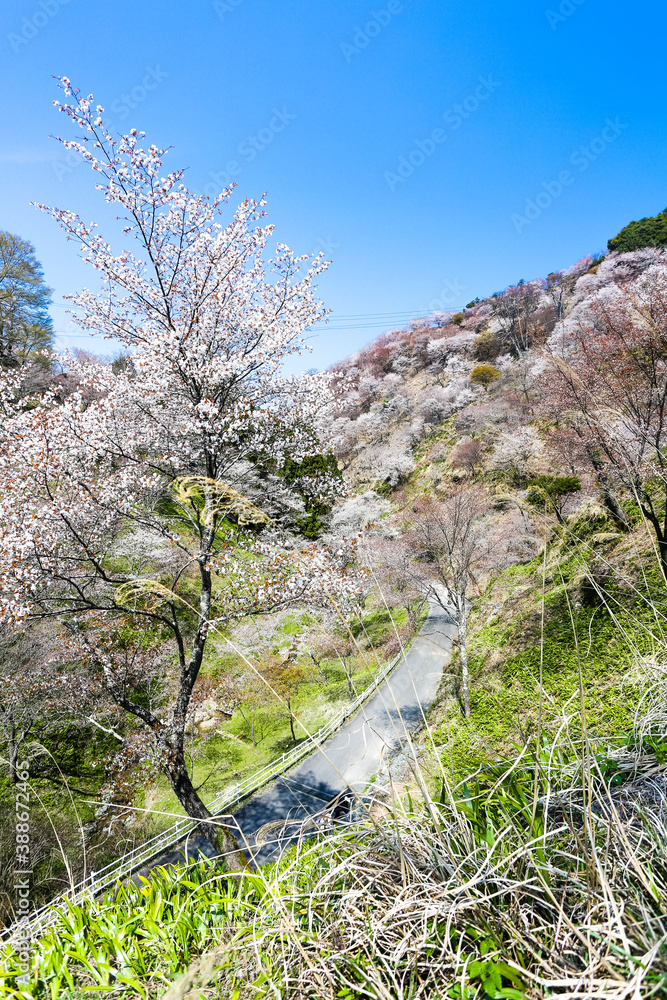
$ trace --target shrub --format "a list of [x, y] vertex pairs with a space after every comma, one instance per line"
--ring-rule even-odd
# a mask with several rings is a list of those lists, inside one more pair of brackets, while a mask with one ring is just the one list
[[482, 364], [475, 367], [470, 374], [470, 383], [482, 385], [486, 392], [489, 385], [493, 383], [502, 373], [492, 365], [486, 364]]
[[502, 344], [490, 330], [483, 330], [475, 338], [474, 344], [475, 346], [475, 354], [478, 359], [483, 362], [495, 361], [502, 350]]
[[580, 491], [582, 486], [580, 478], [576, 476], [563, 476], [557, 477], [546, 475], [540, 475], [531, 481], [527, 501], [537, 508], [543, 510], [551, 509], [556, 515], [559, 522], [563, 523], [563, 510], [568, 499], [573, 494]]

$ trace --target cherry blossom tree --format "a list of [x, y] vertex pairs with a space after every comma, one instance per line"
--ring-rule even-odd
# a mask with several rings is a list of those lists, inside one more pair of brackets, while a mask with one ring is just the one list
[[364, 548], [363, 553], [365, 561], [372, 569], [372, 577], [380, 592], [383, 604], [388, 608], [400, 608], [406, 611], [406, 634], [412, 634], [416, 630], [419, 613], [424, 601], [424, 596], [421, 575], [415, 574], [414, 559], [414, 550], [405, 538], [369, 537]]
[[543, 443], [535, 427], [529, 425], [516, 428], [511, 431], [502, 433], [495, 443], [491, 466], [509, 477], [516, 486], [523, 486], [527, 477], [541, 455], [544, 449]]
[[493, 315], [499, 327], [499, 338], [519, 356], [531, 346], [534, 329], [534, 317], [539, 305], [542, 283], [538, 281], [520, 282], [516, 286], [511, 286], [493, 299]]
[[441, 501], [433, 497], [421, 501], [413, 507], [414, 526], [406, 539], [412, 546], [418, 561], [415, 565], [415, 579], [425, 595], [438, 603], [456, 622], [458, 629], [458, 642], [461, 664], [461, 693], [464, 713], [467, 718], [470, 714], [470, 687], [467, 648], [467, 629], [471, 600], [475, 588], [477, 575], [483, 566], [489, 552], [489, 537], [482, 520], [488, 511], [488, 503], [483, 492], [477, 487], [460, 488]]
[[[303, 349], [303, 332], [326, 315], [314, 292], [314, 281], [326, 266], [321, 257], [297, 257], [282, 243], [267, 260], [272, 227], [260, 225], [265, 203], [245, 201], [224, 221], [231, 187], [212, 200], [190, 194], [182, 182], [183, 170], [163, 173], [164, 149], [143, 145], [143, 132], [114, 137], [103, 124], [103, 109], [62, 78], [66, 104], [55, 102], [78, 130], [77, 138], [60, 140], [92, 166], [104, 199], [121, 217], [123, 246], [116, 252], [96, 228], [68, 210], [40, 208], [51, 213], [101, 277], [102, 289], [71, 296], [75, 320], [84, 331], [116, 339], [124, 346], [124, 365], [62, 363], [78, 387], [63, 399], [53, 390], [19, 400], [20, 369], [2, 373], [0, 449], [0, 619], [17, 629], [34, 617], [63, 623], [75, 658], [97, 667], [114, 702], [148, 728], [176, 796], [190, 816], [206, 821], [210, 814], [190, 780], [184, 754], [185, 724], [210, 633], [243, 616], [274, 611], [296, 601], [326, 602], [331, 594], [355, 591], [353, 561], [341, 548], [333, 553], [315, 544], [300, 548], [282, 529], [303, 507], [303, 492], [328, 504], [342, 491], [341, 479], [326, 472], [298, 474], [302, 462], [322, 452], [313, 427], [332, 397], [331, 375], [285, 376], [284, 358]], [[137, 686], [124, 681], [123, 650], [130, 644], [159, 644], [167, 638], [176, 646], [173, 696], [167, 710], [150, 709]], [[145, 553], [139, 563], [132, 553], [134, 537]], [[289, 483], [281, 472], [290, 461]]]
[[464, 470], [474, 480], [476, 477], [478, 469], [483, 466], [484, 447], [482, 442], [479, 438], [465, 437], [458, 441], [450, 456], [450, 461], [453, 468]]
[[627, 518], [618, 501], [618, 491], [631, 497], [654, 532], [663, 573], [667, 581], [667, 454], [665, 448], [665, 430], [667, 426], [667, 260], [657, 253], [642, 274], [626, 283], [601, 290], [558, 338], [559, 346], [546, 355], [550, 365], [542, 381], [545, 398], [561, 424], [576, 434], [595, 474], [605, 502], [621, 527], [627, 526]]
[[60, 779], [63, 775], [72, 773], [67, 760], [73, 728], [90, 730], [95, 725], [109, 734], [109, 722], [101, 723], [98, 717], [107, 714], [102, 710], [101, 687], [92, 676], [85, 683], [70, 670], [64, 669], [62, 651], [46, 626], [36, 627], [19, 634], [5, 626], [0, 631], [0, 741], [3, 769], [7, 767], [9, 779], [14, 784], [17, 779], [17, 761], [30, 759], [32, 777], [48, 774], [50, 778]]

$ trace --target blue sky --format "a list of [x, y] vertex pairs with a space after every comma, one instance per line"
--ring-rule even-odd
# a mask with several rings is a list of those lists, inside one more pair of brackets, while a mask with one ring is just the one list
[[[495, 0], [337, 0], [200, 0], [139, 3], [135, 0], [7, 0], [0, 15], [0, 69], [4, 94], [0, 140], [1, 227], [33, 241], [56, 299], [95, 280], [54, 222], [29, 206], [31, 200], [76, 210], [86, 219], [105, 219], [87, 167], [70, 162], [50, 135], [68, 127], [50, 103], [59, 95], [51, 76], [64, 74], [104, 105], [115, 129], [145, 129], [151, 141], [174, 147], [171, 163], [188, 167], [187, 183], [201, 192], [231, 177], [238, 182], [236, 199], [268, 193], [270, 218], [280, 239], [300, 252], [324, 249], [334, 262], [319, 288], [333, 315], [328, 328], [313, 339], [314, 352], [301, 367], [327, 367], [402, 318], [459, 305], [519, 280], [544, 275], [604, 246], [623, 224], [667, 206], [665, 140], [664, 47], [667, 7], [651, 0], [638, 0], [631, 7], [616, 0]], [[78, 344], [63, 308], [51, 309], [61, 344]]]

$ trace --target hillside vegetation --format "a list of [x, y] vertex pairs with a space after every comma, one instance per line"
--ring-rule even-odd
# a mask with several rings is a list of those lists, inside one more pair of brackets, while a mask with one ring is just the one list
[[[662, 431], [667, 405], [667, 260], [655, 247], [582, 260], [568, 270], [513, 286], [456, 314], [443, 314], [386, 334], [338, 366], [339, 394], [318, 431], [346, 479], [349, 495], [316, 516], [322, 545], [358, 536], [358, 569], [366, 568], [361, 615], [347, 634], [322, 612], [246, 618], [231, 634], [249, 656], [290, 659], [302, 672], [297, 715], [315, 720], [326, 700], [343, 697], [415, 633], [425, 597], [448, 591], [461, 628], [459, 642], [423, 731], [404, 750], [402, 772], [388, 764], [344, 822], [303, 842], [271, 869], [233, 874], [221, 867], [169, 871], [143, 887], [129, 886], [68, 911], [40, 942], [31, 982], [20, 986], [17, 956], [8, 954], [0, 971], [7, 996], [66, 998], [91, 994], [152, 997], [434, 998], [610, 997], [619, 1000], [660, 995], [667, 977], [667, 871], [663, 857], [667, 825], [667, 658], [665, 654], [667, 487]], [[225, 726], [231, 756], [279, 717], [244, 694]], [[243, 663], [217, 651], [205, 663], [202, 680], [230, 693], [243, 679]], [[282, 706], [282, 738], [289, 740], [290, 714]]]

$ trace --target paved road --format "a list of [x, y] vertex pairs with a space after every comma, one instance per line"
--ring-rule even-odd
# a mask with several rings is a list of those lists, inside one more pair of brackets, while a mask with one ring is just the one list
[[234, 818], [240, 841], [258, 864], [275, 859], [286, 844], [296, 836], [306, 820], [321, 811], [324, 805], [347, 789], [361, 792], [372, 776], [378, 773], [385, 759], [397, 751], [409, 734], [420, 728], [424, 720], [424, 714], [435, 698], [444, 667], [450, 659], [452, 639], [456, 633], [456, 626], [438, 605], [431, 605], [430, 613], [418, 637], [375, 696], [336, 734], [303, 762], [261, 793], [255, 795], [234, 812]]
[[[444, 666], [450, 661], [452, 640], [457, 631], [454, 623], [437, 604], [432, 602], [427, 620], [411, 647], [373, 697], [332, 737], [299, 765], [241, 805], [230, 818], [230, 825], [249, 859], [260, 864], [276, 860], [285, 847], [316, 827], [311, 820], [333, 799], [349, 790], [361, 792], [387, 759], [401, 747], [407, 736], [420, 728], [426, 711], [436, 697]], [[195, 835], [178, 848], [154, 861], [133, 876], [134, 881], [163, 865], [182, 863], [184, 856], [191, 860], [215, 855], [214, 847], [203, 836]]]

